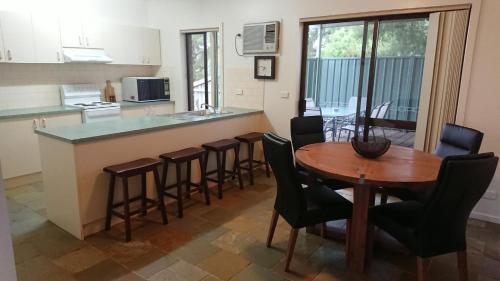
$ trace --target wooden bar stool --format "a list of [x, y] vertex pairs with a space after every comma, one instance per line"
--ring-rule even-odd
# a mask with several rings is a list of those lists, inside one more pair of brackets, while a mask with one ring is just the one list
[[[144, 158], [116, 165], [106, 167], [102, 170], [111, 174], [108, 194], [106, 220], [104, 229], [109, 230], [111, 226], [112, 215], [122, 218], [125, 222], [125, 239], [127, 242], [131, 240], [131, 226], [130, 217], [136, 214], [146, 215], [148, 208], [158, 206], [160, 210], [163, 224], [167, 224], [168, 222], [162, 195], [159, 176], [157, 168], [161, 163], [159, 160], [150, 158]], [[129, 177], [141, 175], [141, 195], [129, 199], [128, 179]], [[153, 171], [158, 199], [158, 200], [147, 198], [146, 185], [146, 174]], [[114, 203], [115, 180], [117, 176], [122, 179], [123, 187], [123, 202]], [[141, 208], [133, 211], [130, 210], [130, 203], [141, 200]], [[123, 213], [114, 210], [115, 208], [123, 206]]]
[[[193, 186], [198, 187], [198, 191], [205, 193], [205, 200], [207, 205], [210, 205], [210, 199], [207, 186], [205, 171], [205, 150], [201, 148], [192, 147], [164, 154], [158, 156], [165, 161], [164, 162], [163, 172], [161, 184], [163, 190], [164, 196], [176, 199], [177, 201], [178, 215], [179, 219], [183, 217], [183, 196], [182, 185], [186, 184], [186, 192], [185, 194], [186, 198], [190, 198], [192, 193], [191, 188]], [[192, 183], [191, 180], [191, 162], [198, 159], [201, 173], [201, 179], [200, 184]], [[169, 162], [174, 163], [176, 167], [176, 183], [175, 183], [166, 187], [168, 167]], [[182, 180], [181, 173], [181, 168], [183, 163], [187, 163], [187, 174], [185, 182]], [[170, 194], [167, 190], [177, 187], [177, 195]]]
[[[264, 158], [264, 161], [254, 160], [254, 151], [255, 143], [262, 141], [263, 133], [257, 132], [253, 132], [235, 137], [237, 140], [248, 145], [248, 158], [240, 161], [241, 164], [247, 164], [247, 166], [241, 166], [241, 169], [248, 171], [250, 179], [250, 184], [254, 186], [254, 177], [253, 173], [254, 169], [259, 167], [257, 165], [265, 165], [266, 171], [266, 176], [270, 178], [270, 172], [268, 163]], [[257, 166], [254, 166], [255, 163]]]
[[[240, 166], [239, 156], [240, 142], [235, 139], [223, 139], [221, 140], [201, 145], [207, 150], [207, 158], [205, 162], [205, 169], [208, 182], [209, 181], [216, 182], [218, 185], [218, 198], [222, 199], [223, 184], [227, 178], [232, 178], [236, 173], [238, 177], [240, 189], [243, 189], [243, 185]], [[233, 170], [226, 170], [226, 158], [228, 150], [234, 150], [235, 156], [234, 162], [234, 166]], [[217, 169], [212, 171], [207, 171], [208, 158], [211, 151], [216, 153]], [[215, 173], [217, 174], [217, 179], [212, 179], [207, 176]], [[227, 173], [231, 173], [228, 176]]]

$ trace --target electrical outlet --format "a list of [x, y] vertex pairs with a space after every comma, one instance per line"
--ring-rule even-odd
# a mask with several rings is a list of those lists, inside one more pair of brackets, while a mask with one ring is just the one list
[[236, 95], [243, 95], [243, 89], [233, 89], [233, 94]]
[[284, 99], [288, 99], [290, 95], [288, 91], [281, 91], [280, 93], [280, 97]]
[[497, 192], [495, 191], [486, 191], [484, 195], [483, 196], [484, 199], [492, 200], [496, 200], [497, 196]]

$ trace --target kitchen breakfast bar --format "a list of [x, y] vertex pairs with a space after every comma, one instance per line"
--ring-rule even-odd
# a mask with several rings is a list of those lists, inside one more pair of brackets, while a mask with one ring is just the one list
[[[38, 129], [41, 160], [46, 197], [48, 219], [81, 240], [89, 235], [103, 230], [106, 212], [106, 203], [109, 181], [109, 176], [102, 171], [104, 167], [146, 157], [156, 158], [161, 154], [225, 138], [233, 138], [238, 135], [256, 131], [267, 131], [269, 127], [266, 117], [261, 110], [234, 108], [225, 108], [223, 112], [207, 114], [203, 111], [123, 119], [114, 121], [84, 124], [56, 128]], [[139, 192], [140, 177], [130, 182], [131, 196]], [[147, 179], [149, 196], [154, 198], [154, 181], [152, 176]], [[193, 165], [193, 182], [199, 181], [200, 173], [197, 165]], [[210, 157], [208, 167], [215, 166], [214, 157]], [[167, 180], [171, 183], [173, 172], [170, 168]], [[241, 149], [244, 158], [246, 149]], [[117, 193], [118, 200], [122, 197]]]

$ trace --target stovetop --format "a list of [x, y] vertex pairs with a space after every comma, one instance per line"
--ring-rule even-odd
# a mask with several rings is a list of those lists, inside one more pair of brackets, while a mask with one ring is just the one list
[[120, 103], [105, 102], [101, 101], [101, 92], [98, 86], [93, 84], [75, 84], [73, 85], [61, 85], [61, 91], [60, 89], [61, 99], [62, 103], [69, 106], [73, 106], [81, 108], [85, 110], [92, 109], [119, 108], [120, 108]]

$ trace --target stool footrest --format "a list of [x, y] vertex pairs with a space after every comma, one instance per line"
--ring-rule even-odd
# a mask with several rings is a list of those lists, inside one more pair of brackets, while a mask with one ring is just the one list
[[[131, 203], [137, 201], [142, 200], [142, 196], [137, 196], [129, 199], [129, 203]], [[116, 208], [124, 205], [124, 202], [121, 202], [113, 204], [113, 208]], [[159, 203], [155, 200], [148, 198], [146, 198], [146, 201], [150, 203], [154, 203], [156, 204]]]
[[[120, 218], [125, 219], [125, 217], [124, 213], [114, 210], [113, 209], [112, 214]], [[129, 212], [129, 215], [132, 216], [136, 215], [137, 214], [142, 213], [142, 208], [140, 208]], [[155, 203], [151, 203], [146, 206], [146, 209], [150, 209], [158, 206], [156, 201], [153, 202]]]

